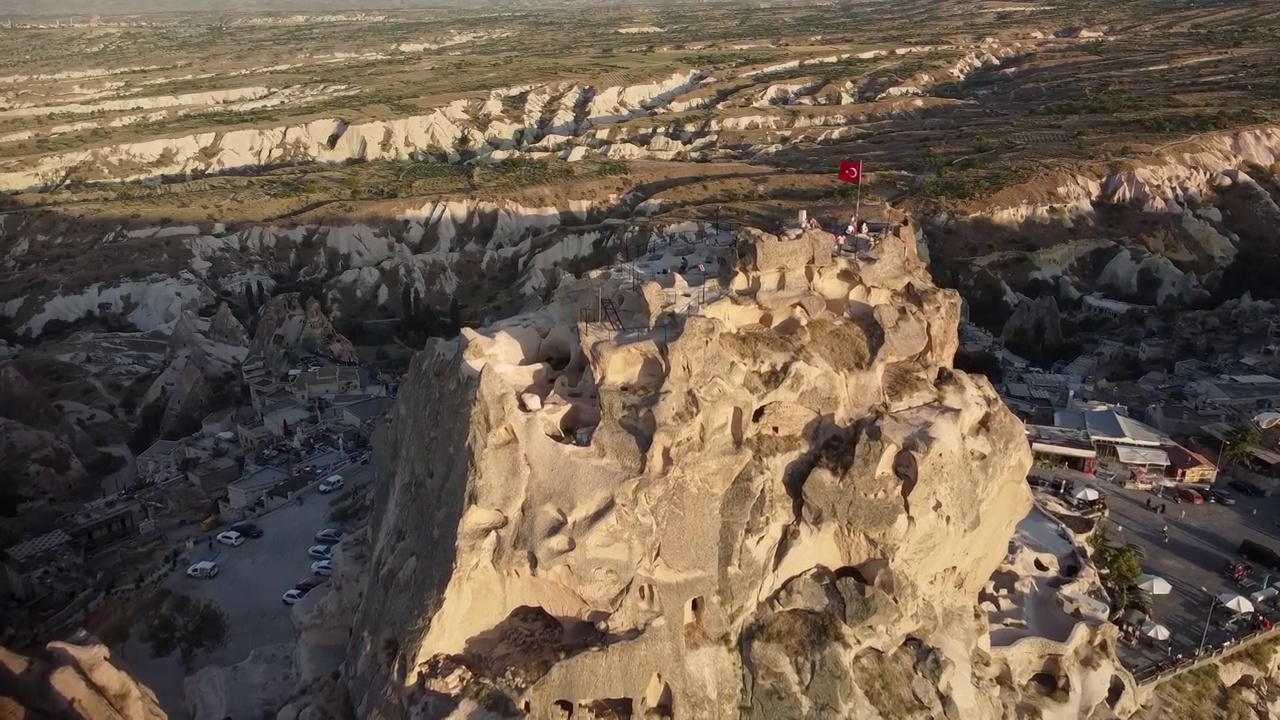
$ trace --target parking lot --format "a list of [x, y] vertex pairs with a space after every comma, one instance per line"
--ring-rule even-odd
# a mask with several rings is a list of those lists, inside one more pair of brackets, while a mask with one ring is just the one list
[[[301, 505], [287, 506], [254, 521], [263, 531], [262, 538], [248, 539], [239, 547], [224, 546], [215, 542], [211, 551], [206, 544], [197, 545], [190, 562], [181, 565], [163, 585], [170, 590], [197, 598], [214, 600], [227, 615], [229, 627], [226, 645], [211, 654], [201, 654], [194, 663], [195, 670], [210, 664], [231, 665], [244, 660], [253, 649], [261, 646], [294, 641], [295, 637], [290, 608], [282, 603], [281, 595], [308, 573], [313, 559], [307, 553], [317, 531], [330, 525], [327, 520], [333, 495], [321, 495], [308, 490]], [[134, 627], [125, 649], [124, 668], [154, 690], [163, 708], [172, 712], [181, 706], [183, 673], [176, 655], [153, 660], [143, 639], [144, 629], [141, 622]], [[219, 564], [219, 575], [211, 580], [188, 578], [184, 573], [189, 563], [212, 558]], [[368, 482], [369, 465], [344, 470], [348, 488]]]
[[[1280, 550], [1280, 528], [1275, 524], [1280, 515], [1280, 498], [1255, 498], [1232, 491], [1235, 506], [1178, 504], [1168, 497], [1160, 497], [1145, 491], [1127, 490], [1102, 481], [1091, 485], [1106, 495], [1110, 511], [1107, 525], [1109, 533], [1120, 542], [1137, 544], [1144, 551], [1143, 571], [1164, 578], [1172, 585], [1172, 593], [1153, 598], [1153, 620], [1170, 628], [1172, 647], [1162, 643], [1157, 647], [1121, 647], [1120, 656], [1133, 671], [1178, 654], [1189, 656], [1199, 648], [1213, 597], [1228, 591], [1247, 595], [1263, 586], [1240, 587], [1223, 573], [1226, 563], [1238, 560], [1236, 552], [1242, 540], [1249, 539]], [[1219, 645], [1237, 633], [1221, 627], [1230, 614], [1220, 608], [1216, 610], [1205, 640], [1205, 648]], [[1268, 578], [1266, 569], [1258, 568], [1254, 583], [1280, 581], [1280, 572]], [[1146, 507], [1147, 499], [1168, 509], [1159, 515]], [[1168, 525], [1169, 541], [1164, 543], [1162, 528]]]

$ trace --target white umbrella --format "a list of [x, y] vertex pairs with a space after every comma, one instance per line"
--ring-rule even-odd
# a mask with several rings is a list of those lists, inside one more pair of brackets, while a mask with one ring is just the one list
[[1075, 490], [1073, 493], [1073, 497], [1077, 500], [1084, 501], [1094, 501], [1100, 499], [1100, 493], [1092, 487], [1085, 486]]
[[1228, 592], [1218, 595], [1217, 600], [1219, 604], [1238, 613], [1245, 613], [1252, 612], [1254, 608], [1253, 604], [1246, 598], [1240, 595]]
[[1162, 577], [1151, 575], [1143, 575], [1138, 584], [1138, 588], [1153, 596], [1170, 594], [1172, 589], [1171, 584]]
[[1168, 628], [1152, 621], [1143, 624], [1141, 628], [1142, 635], [1158, 641], [1167, 641], [1170, 637], [1170, 632]]

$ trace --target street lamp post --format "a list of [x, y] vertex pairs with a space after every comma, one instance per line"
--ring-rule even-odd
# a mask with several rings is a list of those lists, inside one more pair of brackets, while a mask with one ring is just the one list
[[1217, 601], [1217, 597], [1210, 594], [1208, 590], [1202, 587], [1201, 588], [1202, 590], [1211, 595], [1211, 604], [1208, 612], [1197, 652], [1197, 656], [1201, 654], [1207, 638], [1207, 634], [1213, 610], [1215, 609]]

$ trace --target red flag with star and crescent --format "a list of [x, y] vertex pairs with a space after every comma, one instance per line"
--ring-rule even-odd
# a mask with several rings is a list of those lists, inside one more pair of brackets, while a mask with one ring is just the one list
[[862, 178], [862, 161], [843, 161], [839, 163], [838, 179], [843, 182], [858, 185], [860, 185]]

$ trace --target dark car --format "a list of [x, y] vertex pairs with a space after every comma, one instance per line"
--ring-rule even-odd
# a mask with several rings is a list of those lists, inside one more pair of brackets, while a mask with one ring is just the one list
[[1238, 552], [1239, 556], [1260, 566], [1273, 570], [1280, 570], [1280, 555], [1271, 548], [1256, 542], [1246, 539], [1241, 542]]
[[1238, 478], [1234, 478], [1229, 481], [1228, 486], [1244, 494], [1256, 497], [1266, 497], [1270, 494], [1267, 489], [1251, 481]]
[[300, 579], [295, 585], [294, 589], [306, 592], [327, 582], [329, 578], [311, 574]]
[[1236, 500], [1232, 495], [1221, 489], [1208, 489], [1203, 493], [1210, 502], [1228, 506], [1236, 504]]
[[263, 536], [263, 532], [260, 527], [252, 523], [246, 522], [232, 524], [230, 530], [237, 532], [250, 538], [259, 538]]

